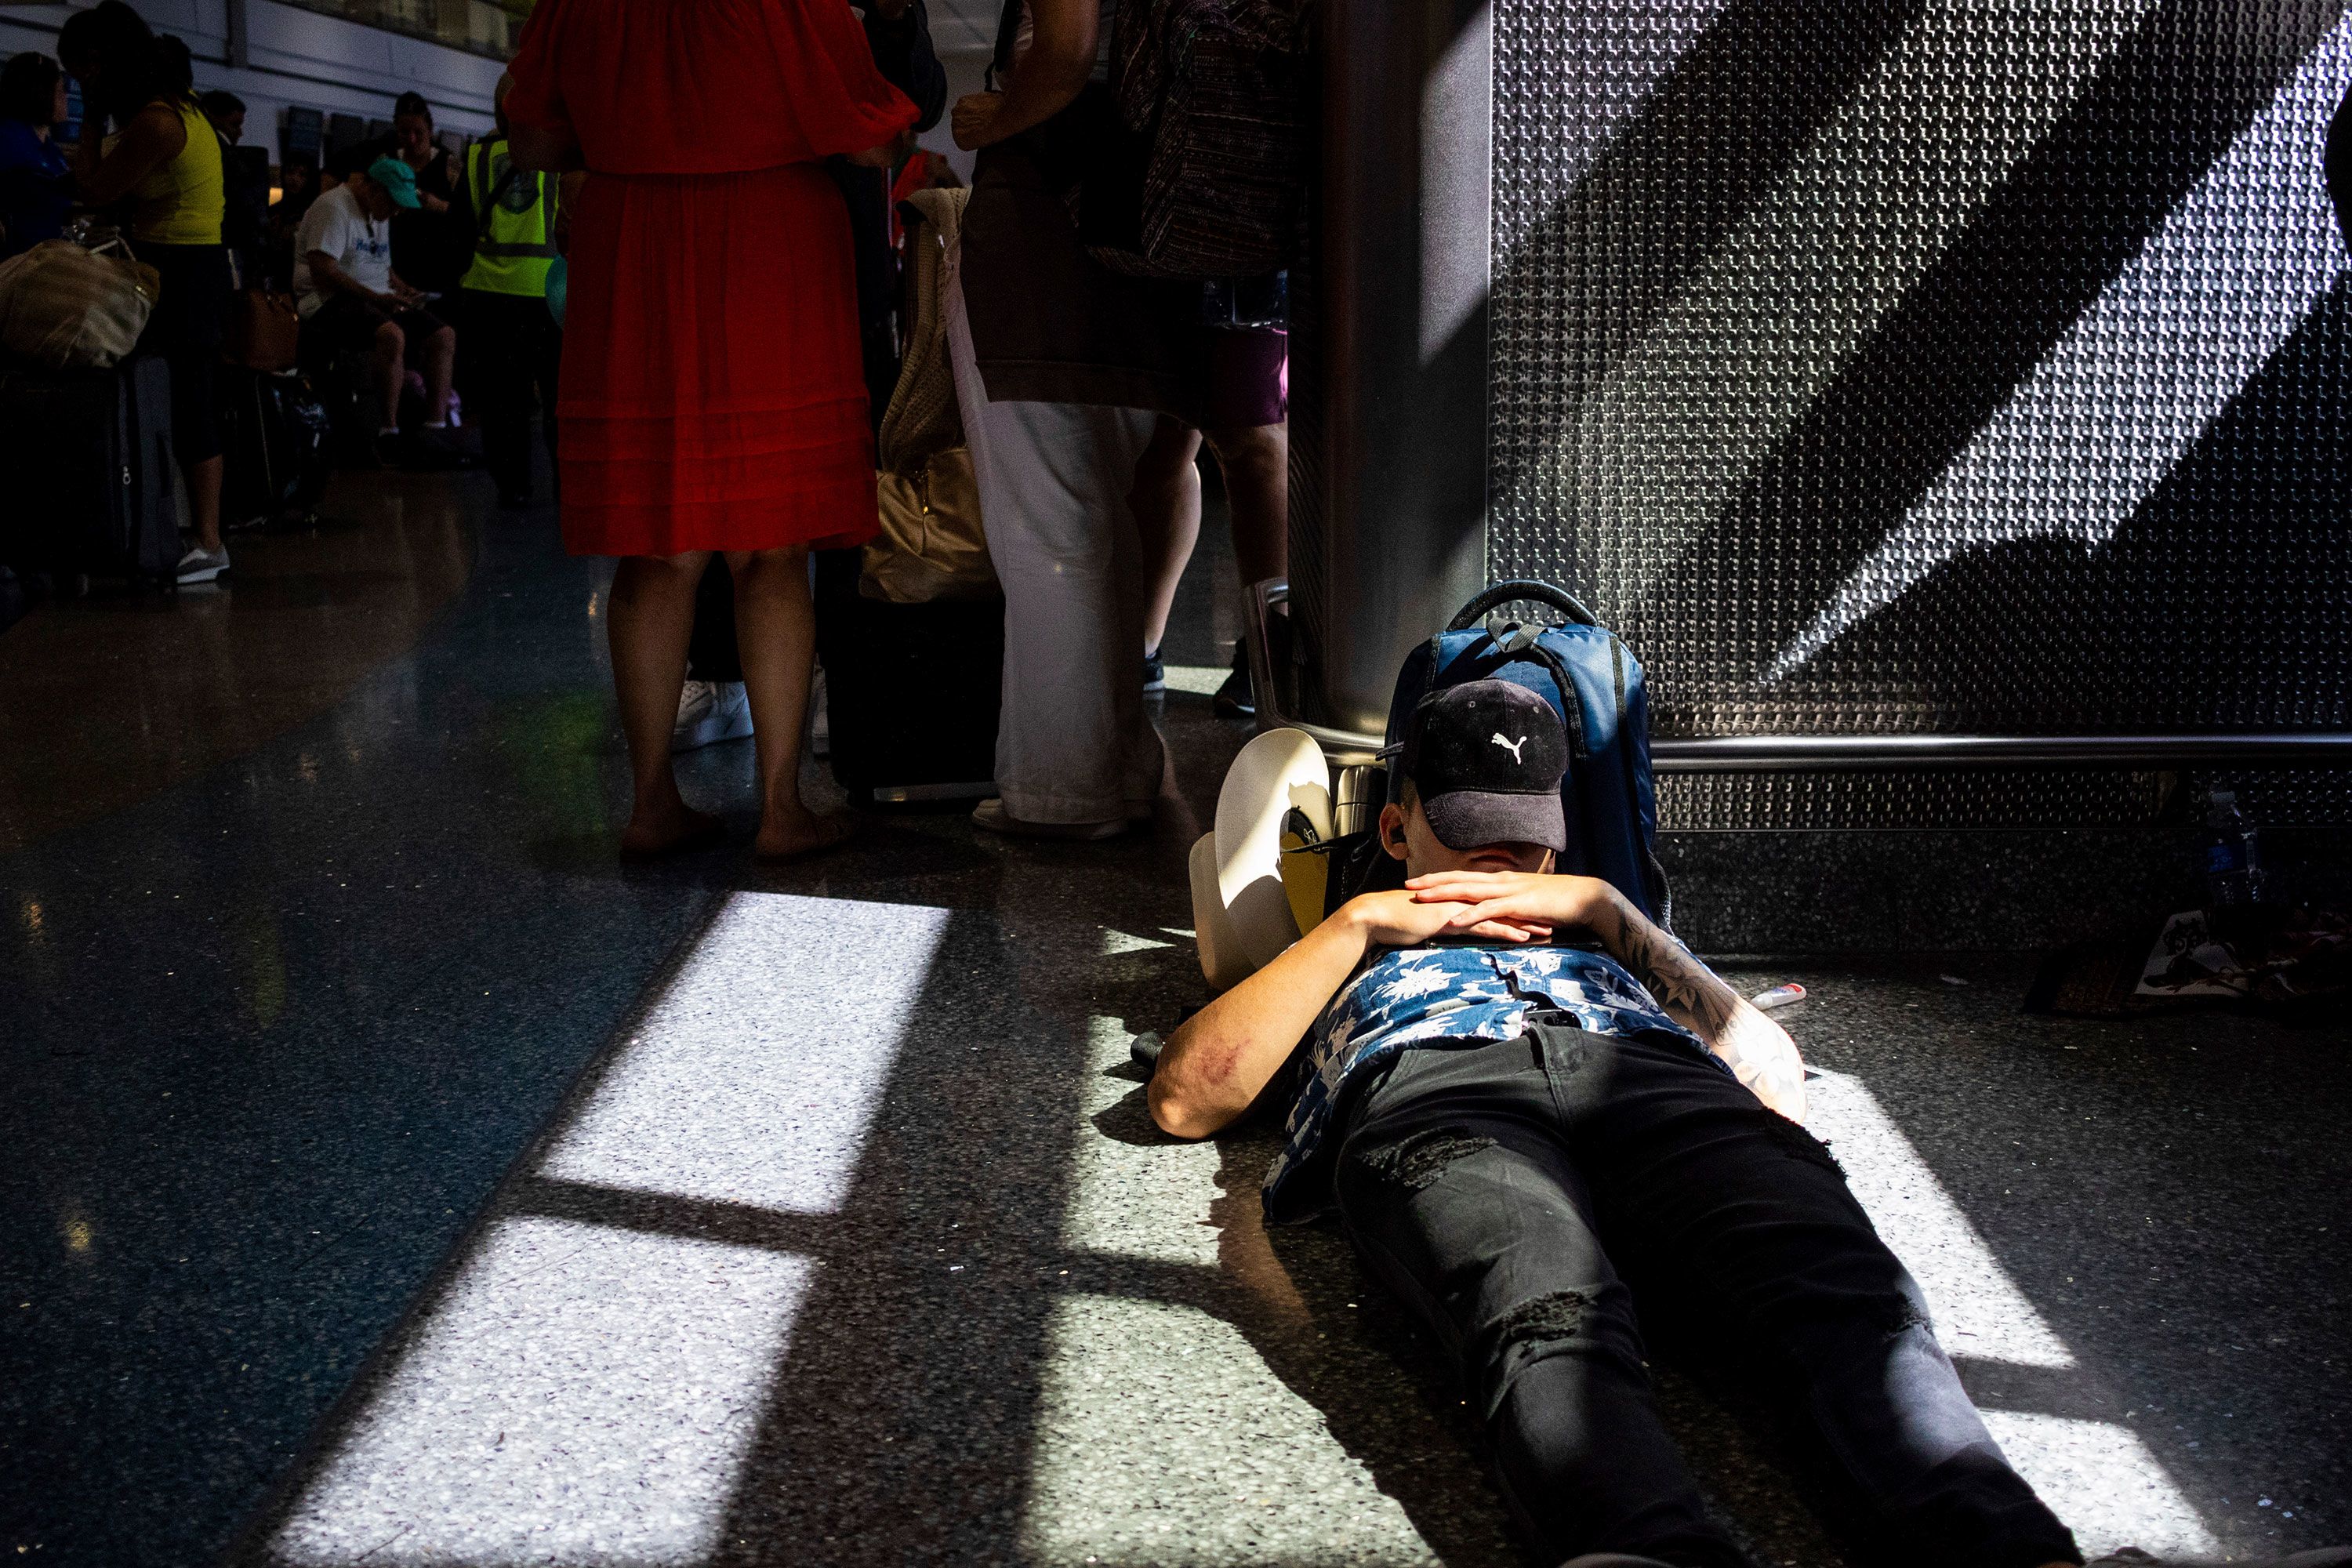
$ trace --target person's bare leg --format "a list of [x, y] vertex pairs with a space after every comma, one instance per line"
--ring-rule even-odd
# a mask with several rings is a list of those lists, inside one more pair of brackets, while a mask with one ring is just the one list
[[376, 330], [373, 347], [374, 364], [382, 403], [379, 429], [387, 432], [396, 427], [399, 421], [400, 399], [405, 378], [405, 341], [404, 331], [395, 324], [387, 321]]
[[694, 552], [668, 557], [628, 556], [618, 562], [607, 609], [607, 624], [616, 693], [633, 773], [633, 812], [620, 841], [623, 854], [634, 857], [656, 854], [715, 839], [720, 826], [718, 817], [688, 808], [678, 793], [669, 745], [683, 683], [696, 585], [708, 563], [709, 552]]
[[[1244, 594], [1258, 582], [1287, 576], [1287, 423], [1266, 426], [1223, 427], [1210, 431], [1207, 437], [1225, 479], [1237, 575]], [[1255, 700], [1243, 641], [1234, 647], [1232, 672], [1213, 697], [1214, 710], [1224, 718], [1247, 718], [1255, 712]]]
[[802, 802], [799, 783], [804, 730], [814, 658], [814, 613], [808, 583], [807, 550], [796, 546], [761, 551], [727, 552], [726, 560], [734, 578], [738, 648], [752, 719], [762, 816], [753, 852], [760, 858], [789, 858], [838, 844], [855, 829], [852, 817], [820, 817]]
[[208, 552], [218, 552], [224, 548], [221, 536], [220, 504], [224, 459], [218, 454], [193, 465], [184, 476], [199, 547]]
[[1244, 589], [1262, 580], [1287, 576], [1287, 423], [1211, 430], [1207, 439], [1221, 466], [1228, 491], [1236, 567]]
[[456, 335], [454, 329], [444, 324], [426, 340], [424, 352], [426, 389], [426, 425], [435, 427], [446, 427], [454, 371]]
[[1156, 650], [1163, 638], [1179, 583], [1197, 542], [1201, 523], [1201, 479], [1195, 462], [1202, 438], [1200, 433], [1172, 417], [1161, 416], [1137, 467], [1128, 500], [1141, 539], [1143, 567], [1147, 589], [1144, 656]]

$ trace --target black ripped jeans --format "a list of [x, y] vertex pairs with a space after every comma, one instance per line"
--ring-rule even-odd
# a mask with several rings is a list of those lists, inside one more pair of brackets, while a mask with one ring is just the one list
[[2014, 1568], [2079, 1559], [2070, 1533], [2004, 1461], [1934, 1338], [1918, 1287], [1875, 1234], [1825, 1148], [1681, 1042], [1589, 1034], [1550, 1014], [1515, 1041], [1409, 1050], [1348, 1109], [1335, 1185], [1347, 1232], [1370, 1268], [1433, 1328], [1456, 1359], [1491, 1444], [1506, 1497], [1546, 1563], [1601, 1551], [1643, 1554], [1684, 1568], [1748, 1568], [1748, 1559], [1709, 1518], [1655, 1409], [1634, 1299], [1671, 1307], [1819, 1435], [1821, 1448], [1906, 1563]]

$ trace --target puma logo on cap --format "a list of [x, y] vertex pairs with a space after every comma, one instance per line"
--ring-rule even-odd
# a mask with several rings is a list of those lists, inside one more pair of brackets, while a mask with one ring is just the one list
[[1525, 686], [1487, 677], [1433, 691], [1420, 700], [1405, 728], [1401, 766], [1405, 778], [1415, 787], [1433, 837], [1448, 847], [1467, 850], [1497, 844], [1535, 845], [1559, 852], [1570, 847], [1563, 788], [1570, 755], [1562, 714], [1550, 700]]

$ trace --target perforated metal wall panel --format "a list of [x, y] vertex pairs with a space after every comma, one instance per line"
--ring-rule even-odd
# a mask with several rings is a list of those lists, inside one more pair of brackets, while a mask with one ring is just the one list
[[1668, 773], [1656, 777], [1660, 823], [1670, 830], [1766, 831], [1909, 827], [1956, 829], [2133, 828], [2155, 822], [2177, 791], [2174, 774], [2110, 771], [1996, 770], [1992, 771], [1877, 772]]
[[[1495, 9], [1489, 574], [1553, 578], [1587, 596], [1647, 664], [1660, 736], [1885, 732], [2099, 733], [2352, 728], [2352, 285], [2320, 172], [2326, 122], [2352, 79], [2352, 25], [2340, 4], [2289, 0], [1498, 0]], [[1739, 805], [1718, 785], [1680, 784], [1692, 826], [1799, 822], [1779, 797]], [[2146, 784], [2084, 782], [2084, 809], [2102, 818]]]
[[2339, 770], [2302, 769], [2269, 772], [2191, 772], [2181, 774], [2176, 798], [2185, 804], [2202, 803], [2210, 788], [2228, 788], [2235, 794], [2240, 807], [2251, 821], [2272, 826], [2342, 826], [2352, 820], [2352, 784]]

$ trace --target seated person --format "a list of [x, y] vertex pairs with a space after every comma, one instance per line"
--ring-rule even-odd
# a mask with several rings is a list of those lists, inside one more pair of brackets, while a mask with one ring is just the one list
[[1205, 1138], [1241, 1115], [1303, 1047], [1284, 1148], [1265, 1183], [1268, 1220], [1297, 1223], [1333, 1207], [1366, 1266], [1433, 1329], [1457, 1363], [1490, 1446], [1505, 1497], [1541, 1562], [1744, 1568], [1748, 1560], [1709, 1516], [1656, 1411], [1628, 1280], [1752, 1367], [1784, 1408], [1809, 1420], [1905, 1563], [2004, 1568], [2080, 1563], [2072, 1535], [2004, 1460], [1934, 1337], [1920, 1289], [1877, 1236], [1825, 1147], [1803, 1130], [1804, 1070], [1789, 1037], [1604, 881], [1549, 872], [1570, 842], [1559, 786], [1569, 760], [1562, 723], [1548, 701], [1520, 686], [1488, 679], [1445, 689], [1417, 711], [1401, 755], [1402, 801], [1382, 810], [1379, 838], [1409, 874], [1403, 889], [1360, 895], [1173, 1032], [1149, 1087], [1153, 1120], [1171, 1135]]
[[415, 363], [426, 379], [425, 431], [446, 433], [457, 335], [451, 328], [424, 308], [424, 297], [397, 277], [392, 268], [390, 217], [396, 209], [418, 207], [415, 174], [401, 159], [380, 156], [348, 183], [323, 189], [304, 215], [296, 235], [294, 280], [305, 354], [315, 364], [346, 350], [372, 353], [381, 404], [378, 454], [390, 458], [387, 443], [397, 440], [400, 395], [410, 363]]

